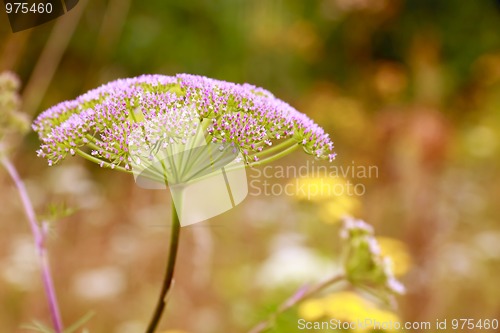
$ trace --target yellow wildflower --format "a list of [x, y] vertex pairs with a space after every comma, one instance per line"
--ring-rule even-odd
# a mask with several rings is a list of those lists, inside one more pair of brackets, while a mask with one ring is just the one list
[[408, 272], [412, 264], [412, 260], [410, 255], [409, 250], [406, 244], [399, 240], [387, 237], [376, 237], [381, 251], [381, 255], [385, 257], [390, 259], [389, 264], [392, 271], [395, 276], [401, 276]]

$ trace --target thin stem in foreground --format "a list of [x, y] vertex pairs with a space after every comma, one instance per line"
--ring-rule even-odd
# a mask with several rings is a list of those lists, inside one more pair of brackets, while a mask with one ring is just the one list
[[33, 236], [35, 240], [35, 244], [39, 258], [42, 271], [42, 276], [45, 290], [48, 300], [53, 325], [56, 333], [63, 333], [63, 325], [57, 299], [46, 248], [45, 247], [45, 233], [42, 227], [38, 224], [32, 204], [22, 180], [13, 164], [5, 156], [1, 160], [2, 164], [8, 172], [14, 182], [19, 194], [32, 231]]
[[167, 264], [163, 284], [157, 304], [152, 318], [145, 333], [154, 333], [159, 323], [165, 307], [166, 305], [166, 299], [172, 285], [175, 265], [176, 260], [179, 241], [180, 225], [179, 218], [174, 204], [172, 200], [172, 221], [169, 252]]
[[270, 317], [262, 321], [253, 327], [248, 333], [261, 333], [266, 331], [272, 328], [278, 316], [283, 313], [307, 299], [316, 295], [327, 288], [337, 283], [345, 280], [344, 275], [340, 274], [335, 276], [316, 285], [306, 289], [302, 288], [290, 298], [288, 299], [278, 307], [277, 311], [273, 313]]

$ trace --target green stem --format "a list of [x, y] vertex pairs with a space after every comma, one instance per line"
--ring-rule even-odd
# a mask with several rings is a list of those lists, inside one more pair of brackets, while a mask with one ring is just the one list
[[166, 305], [166, 299], [171, 288], [173, 280], [174, 271], [178, 248], [179, 240], [180, 228], [180, 224], [178, 215], [174, 204], [172, 200], [172, 222], [170, 240], [170, 245], [168, 259], [163, 284], [157, 304], [152, 318], [145, 333], [154, 333], [159, 323], [165, 307]]
[[110, 155], [111, 156], [115, 157], [119, 157], [119, 155], [103, 148], [103, 147], [97, 145], [95, 137], [94, 137], [90, 135], [86, 135], [86, 137], [88, 140], [88, 141], [85, 145], [94, 150], [101, 152], [101, 151]]
[[[205, 168], [200, 169], [193, 173], [194, 174], [189, 174], [183, 175], [184, 177], [185, 175], [184, 180], [187, 181], [194, 179], [201, 173], [205, 172], [206, 170], [206, 168], [212, 167], [217, 164], [216, 163], [220, 161], [225, 157], [223, 153], [222, 152], [218, 153], [216, 157], [209, 162], [212, 164], [204, 166]], [[200, 180], [201, 178], [197, 179]], [[203, 154], [198, 154], [201, 155]]]
[[[111, 163], [104, 161], [101, 160], [85, 152], [78, 148], [76, 148], [75, 151], [77, 154], [92, 162], [99, 164], [102, 162], [104, 167], [105, 166], [111, 168]], [[132, 171], [128, 170], [121, 166], [115, 165], [114, 164], [114, 169], [128, 173], [132, 173]]]
[[248, 165], [252, 166], [258, 166], [272, 162], [281, 158], [289, 154], [301, 146], [297, 143], [295, 143], [295, 144], [280, 152], [274, 155], [256, 162], [253, 162]]
[[[289, 154], [301, 146], [301, 145], [297, 143], [292, 146], [275, 155], [269, 157], [265, 159], [257, 161], [258, 162], [249, 163], [248, 166], [251, 167], [257, 166], [261, 166], [265, 164], [270, 163], [280, 158]], [[227, 173], [235, 171], [243, 168], [246, 166], [237, 165], [233, 165], [228, 167], [226, 165], [225, 170], [226, 174]], [[208, 178], [213, 177], [213, 174], [208, 174], [195, 179], [198, 181], [200, 181]], [[191, 176], [187, 179], [193, 179], [196, 175], [195, 173], [194, 175], [189, 175]]]
[[260, 158], [271, 154], [277, 151], [283, 150], [285, 147], [289, 147], [293, 144], [297, 144], [297, 141], [292, 138], [289, 138], [278, 144], [273, 145], [272, 147], [263, 149], [262, 151], [254, 154], [256, 156]]
[[[201, 120], [200, 126], [197, 130], [195, 137], [190, 140], [190, 145], [188, 149], [187, 158], [188, 159], [184, 160], [185, 157], [183, 153], [180, 166], [182, 167], [182, 175], [185, 175], [191, 168], [194, 162], [193, 160], [195, 159], [197, 160], [200, 154], [200, 153], [192, 159], [192, 153], [195, 149], [195, 145], [197, 147], [203, 144], [203, 143], [208, 146], [211, 142], [211, 136], [206, 131], [211, 121], [205, 120]], [[201, 142], [202, 139], [205, 142]]]

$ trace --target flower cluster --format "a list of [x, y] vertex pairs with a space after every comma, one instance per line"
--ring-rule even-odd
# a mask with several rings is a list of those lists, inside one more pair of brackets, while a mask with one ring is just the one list
[[347, 243], [347, 249], [344, 260], [345, 272], [349, 280], [353, 285], [357, 285], [375, 288], [380, 288], [392, 293], [401, 294], [405, 292], [405, 288], [395, 277], [391, 267], [390, 259], [382, 255], [380, 247], [378, 242], [374, 236], [374, 232], [372, 227], [363, 221], [348, 217], [345, 218], [341, 236]]
[[20, 107], [20, 98], [18, 94], [20, 86], [20, 82], [16, 75], [10, 72], [0, 73], [0, 140], [3, 145], [7, 145], [7, 141], [9, 141], [11, 134], [24, 133], [29, 129], [29, 122], [27, 117], [19, 111]]
[[63, 102], [43, 112], [34, 122], [33, 129], [38, 132], [42, 143], [38, 155], [47, 159], [50, 166], [57, 163], [69, 155], [79, 154], [103, 166], [129, 171], [133, 162], [130, 149], [135, 133], [144, 133], [142, 140], [153, 146], [184, 143], [195, 131], [196, 124], [203, 124], [204, 137], [212, 143], [228, 144], [240, 151], [248, 164], [260, 162], [299, 146], [307, 153], [322, 159], [334, 160], [333, 145], [327, 133], [310, 119], [286, 103], [276, 98], [269, 91], [247, 84], [236, 84], [193, 75], [180, 74], [176, 76], [149, 75], [113, 81], [70, 101]]

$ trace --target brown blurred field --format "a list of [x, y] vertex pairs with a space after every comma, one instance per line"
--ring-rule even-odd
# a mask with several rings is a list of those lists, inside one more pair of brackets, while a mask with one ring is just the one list
[[[339, 0], [289, 1], [143, 1], [114, 0], [106, 1], [81, 1], [74, 10], [54, 21], [26, 31], [11, 33], [5, 13], [0, 14], [0, 71], [13, 70], [22, 80], [23, 110], [33, 117], [52, 105], [77, 96], [112, 79], [150, 73], [166, 74], [193, 73], [235, 82], [247, 82], [266, 88], [315, 120], [332, 135], [338, 156], [333, 165], [346, 168], [353, 165], [377, 167], [377, 176], [344, 178], [366, 189], [361, 196], [330, 196], [309, 200], [291, 195], [259, 195], [251, 186], [248, 198], [233, 210], [202, 223], [183, 228], [175, 283], [162, 328], [190, 333], [245, 332], [304, 283], [317, 280], [339, 258], [338, 221], [342, 214], [349, 213], [374, 225], [377, 235], [403, 241], [410, 255], [401, 254], [407, 294], [398, 298], [397, 315], [405, 321], [432, 321], [457, 318], [500, 319], [500, 175], [500, 3], [496, 1]], [[91, 333], [130, 333], [143, 331], [155, 303], [165, 264], [169, 232], [170, 192], [139, 189], [129, 175], [103, 169], [80, 158], [69, 158], [59, 166], [51, 167], [35, 155], [40, 141], [32, 131], [18, 145], [12, 156], [40, 216], [47, 215], [49, 205], [65, 205], [76, 212], [51, 224], [48, 246], [64, 322], [71, 323], [92, 310], [96, 313], [86, 326]], [[0, 175], [0, 332], [23, 332], [19, 326], [35, 319], [51, 323], [28, 225], [17, 192], [3, 168]], [[303, 165], [314, 160], [298, 151], [273, 165]], [[277, 326], [275, 332], [295, 332], [297, 313], [294, 309]], [[262, 179], [255, 170], [248, 170], [249, 178], [262, 190]], [[295, 180], [289, 177], [270, 177], [269, 182], [284, 185]], [[395, 257], [402, 248], [394, 246]]]

